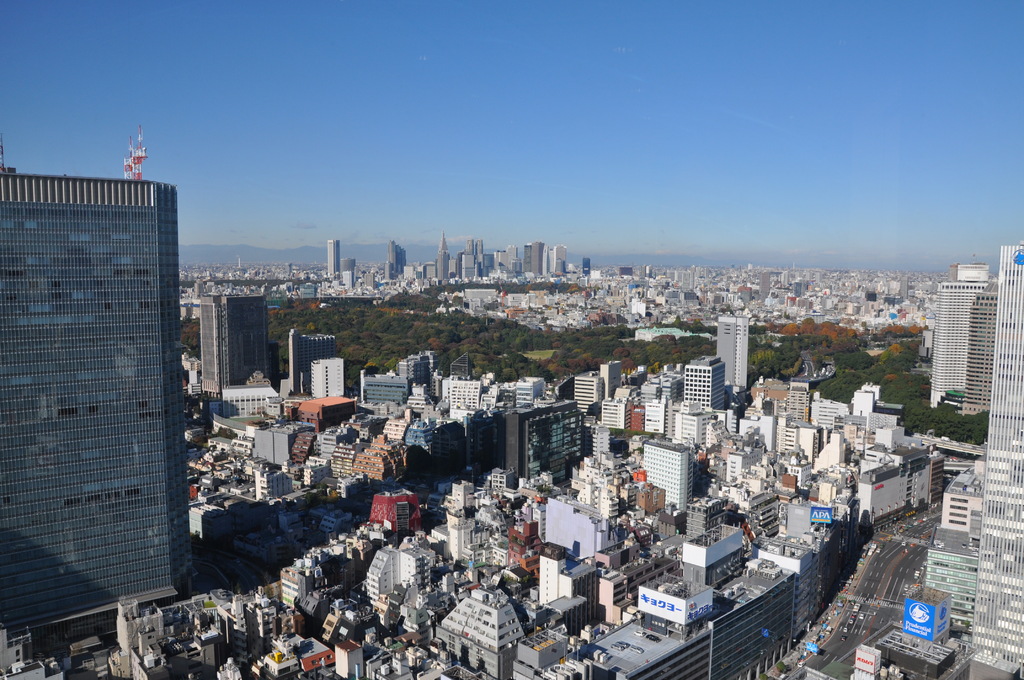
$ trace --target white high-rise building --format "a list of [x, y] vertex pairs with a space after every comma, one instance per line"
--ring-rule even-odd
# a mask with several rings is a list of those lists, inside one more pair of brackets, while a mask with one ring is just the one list
[[981, 651], [1019, 667], [1024, 661], [1024, 569], [1024, 242], [1016, 246], [1002, 246], [1000, 256], [994, 359], [983, 504], [983, 513], [974, 626], [974, 642]]
[[311, 393], [314, 399], [319, 399], [329, 397], [345, 397], [345, 371], [344, 358], [330, 358], [313, 361], [310, 368], [311, 386]]
[[725, 383], [744, 390], [747, 384], [749, 317], [743, 316], [720, 316], [718, 320], [717, 341], [717, 355], [725, 362]]
[[338, 279], [341, 272], [341, 253], [340, 249], [341, 243], [339, 240], [327, 240], [327, 270], [328, 278], [332, 279]]
[[603, 399], [611, 399], [615, 397], [615, 392], [621, 385], [622, 380], [621, 361], [610, 361], [599, 366], [599, 374], [604, 383], [604, 394]]
[[599, 372], [595, 371], [590, 371], [585, 373], [575, 376], [574, 385], [574, 398], [580, 410], [586, 412], [594, 404], [600, 403], [605, 397], [605, 391], [604, 382]]
[[519, 407], [532, 405], [543, 397], [546, 385], [543, 378], [535, 377], [523, 377], [516, 384], [516, 406]]
[[950, 280], [939, 284], [933, 339], [933, 362], [931, 382], [931, 405], [936, 407], [947, 391], [963, 392], [966, 388], [967, 352], [971, 309], [978, 294], [983, 292], [988, 282], [988, 265], [981, 263], [963, 265], [951, 265], [950, 270]]
[[692, 470], [695, 459], [693, 447], [686, 444], [678, 444], [651, 440], [644, 443], [644, 467], [647, 473], [647, 481], [656, 486], [665, 490], [666, 504], [674, 504], [677, 508], [684, 509], [692, 494], [693, 484], [693, 475]]
[[684, 401], [695, 402], [708, 409], [725, 409], [725, 365], [721, 358], [705, 356], [694, 360], [684, 368]]

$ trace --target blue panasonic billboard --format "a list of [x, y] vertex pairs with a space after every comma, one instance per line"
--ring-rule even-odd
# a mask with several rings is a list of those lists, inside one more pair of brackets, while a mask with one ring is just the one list
[[814, 523], [831, 524], [833, 520], [833, 509], [829, 507], [812, 506], [810, 516], [810, 522]]
[[909, 598], [905, 598], [903, 631], [912, 635], [931, 641], [938, 639], [947, 629], [949, 625], [949, 618], [950, 598], [948, 597], [936, 605], [929, 604]]

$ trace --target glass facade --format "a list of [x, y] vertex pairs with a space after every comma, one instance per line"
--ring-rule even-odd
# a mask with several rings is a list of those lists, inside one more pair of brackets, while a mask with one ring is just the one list
[[211, 394], [221, 394], [225, 387], [243, 385], [258, 372], [267, 378], [271, 376], [270, 352], [268, 342], [268, 319], [265, 298], [261, 295], [241, 295], [237, 296], [215, 295], [203, 297], [200, 304], [200, 335], [202, 362], [203, 390]]
[[153, 182], [5, 174], [0, 175], [0, 534], [0, 623], [8, 627], [39, 624], [114, 605], [121, 596], [159, 596], [187, 587], [189, 568], [186, 472], [179, 340], [176, 188]]
[[527, 475], [532, 478], [543, 472], [550, 472], [555, 483], [562, 483], [569, 478], [571, 469], [581, 461], [582, 455], [583, 414], [575, 409], [559, 410], [531, 419], [528, 425], [527, 448]]
[[951, 594], [952, 598], [950, 616], [955, 623], [969, 627], [974, 617], [977, 586], [978, 556], [948, 552], [931, 547], [927, 552], [925, 585]]

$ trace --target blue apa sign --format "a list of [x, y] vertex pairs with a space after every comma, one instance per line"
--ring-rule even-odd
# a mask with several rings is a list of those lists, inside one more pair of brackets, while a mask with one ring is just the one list
[[814, 523], [831, 524], [833, 520], [833, 509], [829, 507], [811, 506], [810, 522]]

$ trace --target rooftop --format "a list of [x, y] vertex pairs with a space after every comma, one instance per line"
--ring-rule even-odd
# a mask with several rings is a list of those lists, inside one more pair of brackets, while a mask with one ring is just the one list
[[932, 543], [928, 548], [931, 550], [977, 558], [979, 553], [977, 544], [972, 542], [969, 532], [954, 529], [938, 527], [934, 533]]
[[977, 475], [973, 469], [966, 470], [957, 475], [946, 489], [945, 493], [963, 496], [981, 497], [984, 489], [983, 479]]
[[[597, 659], [602, 652], [609, 657], [601, 659], [600, 664], [607, 668], [618, 668], [620, 678], [642, 666], [654, 663], [677, 650], [685, 641], [670, 636], [658, 634], [645, 630], [636, 622], [631, 622], [611, 632], [607, 635], [583, 647], [581, 651]], [[691, 631], [705, 631], [704, 626], [690, 626]]]
[[877, 643], [877, 647], [886, 647], [934, 664], [940, 664], [957, 652], [953, 649], [935, 642], [928, 641], [918, 637], [905, 634], [898, 628], [894, 627]]

